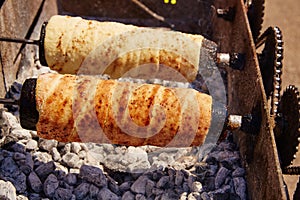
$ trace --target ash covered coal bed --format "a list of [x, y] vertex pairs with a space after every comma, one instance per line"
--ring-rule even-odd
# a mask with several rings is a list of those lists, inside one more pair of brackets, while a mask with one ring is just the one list
[[46, 140], [37, 137], [36, 132], [22, 129], [16, 117], [5, 110], [1, 110], [0, 124], [1, 130], [0, 167], [0, 198], [12, 200], [17, 199], [100, 199], [107, 200], [122, 199], [126, 200], [133, 199], [164, 199], [195, 199], [199, 200], [218, 199], [246, 199], [246, 191], [245, 170], [242, 168], [238, 149], [229, 136], [200, 161], [201, 155], [196, 154], [197, 148], [172, 148], [168, 151], [160, 152], [158, 148], [150, 146], [134, 147], [115, 146], [109, 144], [61, 143], [54, 140]]

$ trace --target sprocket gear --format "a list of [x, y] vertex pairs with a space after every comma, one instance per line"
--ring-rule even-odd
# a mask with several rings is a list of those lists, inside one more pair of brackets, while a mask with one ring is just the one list
[[283, 54], [283, 45], [282, 34], [281, 30], [277, 27], [269, 27], [258, 39], [256, 45], [257, 49], [264, 45], [262, 52], [258, 54], [259, 63], [263, 81], [264, 86], [266, 95], [271, 104], [270, 107], [271, 107], [270, 114], [275, 117], [278, 113], [278, 105], [280, 100], [281, 84], [281, 79], [283, 64], [282, 66]]
[[291, 85], [286, 88], [286, 89], [282, 95], [278, 109], [278, 114], [275, 119], [276, 124], [274, 130], [277, 147], [281, 164], [282, 170], [293, 163], [292, 162], [295, 158], [295, 156], [298, 150], [298, 146], [300, 141], [300, 102], [299, 91], [295, 86]]

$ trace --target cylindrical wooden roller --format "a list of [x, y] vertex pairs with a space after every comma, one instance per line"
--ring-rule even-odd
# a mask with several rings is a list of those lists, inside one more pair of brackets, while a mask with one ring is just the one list
[[40, 137], [48, 139], [55, 139], [59, 141], [68, 142], [74, 141], [83, 142], [111, 143], [115, 144], [135, 146], [147, 145], [164, 146], [197, 146], [203, 143], [210, 127], [212, 107], [212, 97], [192, 89], [182, 88], [169, 88], [158, 85], [146, 84], [141, 84], [126, 82], [119, 82], [116, 80], [105, 80], [90, 76], [82, 76], [51, 74], [44, 74], [35, 79], [30, 79], [26, 80], [23, 86], [20, 102], [20, 116], [21, 124], [24, 128], [35, 129]]

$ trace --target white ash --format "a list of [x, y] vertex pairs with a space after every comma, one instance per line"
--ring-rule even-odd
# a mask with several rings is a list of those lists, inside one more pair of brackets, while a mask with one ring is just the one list
[[[1, 139], [0, 158], [0, 187], [7, 187], [7, 192], [3, 194], [2, 189], [0, 195], [7, 199], [111, 199], [197, 199], [247, 199], [246, 190], [245, 171], [241, 166], [239, 154], [234, 144], [229, 140], [222, 142], [211, 151], [203, 160], [195, 158], [197, 154], [197, 148], [173, 148], [163, 149], [151, 146], [135, 147], [128, 147], [105, 144], [101, 145], [90, 143], [85, 144], [79, 143], [62, 143], [51, 140], [38, 139], [35, 132], [23, 130], [20, 126], [16, 117], [1, 109], [0, 117]], [[18, 129], [18, 136], [13, 135]], [[24, 131], [24, 137], [20, 134]]]

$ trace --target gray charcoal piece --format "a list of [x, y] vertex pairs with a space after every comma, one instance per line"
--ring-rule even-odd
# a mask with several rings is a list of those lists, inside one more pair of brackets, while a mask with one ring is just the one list
[[221, 167], [217, 173], [215, 180], [215, 188], [220, 188], [225, 181], [226, 177], [229, 175], [231, 171], [224, 167]]
[[245, 175], [245, 169], [240, 167], [236, 168], [232, 173], [232, 177], [244, 177]]
[[46, 196], [50, 198], [54, 198], [53, 197], [55, 193], [55, 190], [58, 188], [59, 184], [59, 182], [56, 176], [52, 174], [50, 174], [45, 181], [43, 186], [43, 190]]
[[41, 198], [39, 194], [37, 193], [30, 193], [28, 196], [30, 200], [40, 200]]
[[170, 200], [179, 199], [179, 195], [177, 193], [176, 195], [173, 189], [167, 189], [169, 190], [165, 190], [165, 192], [161, 195], [161, 199], [166, 200]]
[[66, 178], [64, 178], [66, 183], [72, 186], [74, 186], [77, 182], [77, 176], [76, 175], [72, 173], [68, 173], [65, 177]]
[[9, 200], [15, 200], [17, 198], [16, 195], [16, 189], [12, 183], [8, 181], [6, 181], [0, 180], [0, 189], [1, 187], [0, 194], [0, 199]]
[[209, 166], [206, 172], [207, 172], [207, 176], [215, 176], [218, 171], [218, 166], [216, 165], [209, 165]]
[[15, 161], [10, 157], [6, 157], [2, 162], [1, 166], [0, 164], [0, 169], [3, 175], [5, 176], [9, 175], [8, 176], [12, 173], [18, 169], [18, 167]]
[[27, 159], [26, 158], [25, 154], [17, 152], [15, 152], [13, 156], [13, 159], [16, 161], [23, 160]]
[[184, 192], [189, 192], [190, 190], [190, 189], [187, 182], [185, 182], [182, 184], [182, 188]]
[[117, 195], [112, 192], [107, 188], [105, 188], [105, 187], [101, 189], [98, 194], [97, 199], [110, 200], [118, 200], [120, 199]]
[[16, 189], [17, 193], [23, 193], [25, 192], [27, 187], [26, 182], [26, 175], [19, 170], [15, 171], [10, 177], [10, 180], [13, 184]]
[[197, 176], [193, 174], [191, 174], [190, 176], [189, 174], [187, 181], [190, 191], [192, 191], [193, 185], [193, 183], [197, 180]]
[[144, 195], [140, 194], [138, 194], [135, 196], [135, 200], [147, 200], [147, 199]]
[[74, 153], [67, 153], [62, 157], [62, 161], [70, 167], [75, 168], [80, 168], [81, 164], [82, 166], [83, 161], [81, 160], [80, 159], [78, 155]]
[[92, 184], [90, 184], [89, 193], [89, 198], [91, 199], [95, 199], [97, 196], [100, 190], [98, 187]]
[[17, 192], [22, 193], [26, 190], [26, 175], [19, 169], [14, 160], [10, 157], [6, 157], [5, 160], [4, 158], [0, 167], [0, 174], [5, 177], [6, 177], [6, 179], [12, 182], [17, 191]]
[[212, 192], [210, 192], [210, 193], [214, 200], [219, 200], [228, 199], [230, 194], [230, 193], [225, 191], [222, 189], [218, 189]]
[[26, 159], [25, 160], [27, 165], [28, 165], [32, 170], [34, 166], [34, 162], [31, 154], [27, 152], [26, 155]]
[[101, 188], [102, 187], [107, 186], [107, 179], [103, 173], [103, 171], [99, 168], [91, 166], [86, 165], [82, 165], [80, 169], [80, 171], [79, 176], [83, 179], [91, 183], [92, 183]]
[[71, 190], [72, 192], [74, 188], [75, 187], [71, 186], [64, 181], [63, 180], [59, 180], [59, 187]]
[[27, 164], [20, 166], [20, 168], [19, 168], [25, 175], [29, 175], [32, 171], [33, 170], [32, 167]]
[[120, 191], [123, 192], [130, 190], [130, 188], [132, 184], [132, 182], [131, 181], [127, 181], [123, 183], [119, 186]]
[[14, 152], [25, 153], [25, 146], [22, 144], [18, 142], [14, 144], [11, 146], [11, 147]]
[[180, 186], [183, 182], [184, 178], [184, 174], [181, 172], [183, 171], [177, 170], [175, 176], [175, 184], [176, 186]]
[[244, 178], [240, 177], [236, 177], [232, 179], [234, 180], [233, 181], [236, 194], [240, 197], [241, 200], [245, 200], [246, 198], [246, 182]]
[[35, 170], [36, 173], [43, 182], [48, 176], [50, 174], [54, 171], [55, 167], [54, 162], [52, 161], [50, 162], [49, 162], [42, 164], [38, 167]]
[[200, 197], [201, 195], [201, 200], [211, 200], [210, 195], [206, 192], [205, 192], [201, 193]]
[[153, 194], [157, 196], [162, 195], [165, 191], [162, 189], [157, 188], [153, 188], [152, 191]]
[[35, 172], [31, 172], [28, 177], [27, 180], [30, 187], [34, 192], [38, 193], [42, 191], [43, 187], [43, 185], [41, 181]]
[[114, 193], [118, 195], [121, 195], [121, 192], [118, 185], [115, 180], [108, 176], [107, 179], [108, 177], [108, 188]]
[[57, 188], [54, 194], [53, 199], [54, 200], [71, 200], [73, 196], [72, 194], [72, 190], [63, 188]]
[[145, 192], [147, 197], [150, 197], [152, 195], [152, 191], [156, 184], [156, 183], [150, 180], [147, 180], [147, 182], [145, 188]]
[[135, 196], [132, 192], [129, 191], [125, 192], [122, 196], [122, 200], [135, 200]]
[[5, 157], [12, 157], [14, 153], [10, 151], [5, 150], [4, 148], [2, 151], [2, 155]]
[[169, 176], [164, 176], [160, 178], [156, 185], [157, 188], [167, 188], [168, 186], [169, 180], [170, 182]]
[[86, 183], [82, 183], [74, 189], [73, 193], [76, 197], [76, 199], [84, 199], [88, 195], [90, 187], [90, 184]]
[[207, 177], [204, 179], [204, 183], [203, 185], [205, 190], [207, 191], [211, 191], [215, 190], [215, 178], [213, 177]]
[[49, 152], [53, 149], [51, 148], [57, 147], [58, 142], [55, 140], [40, 139], [39, 142], [39, 147], [41, 150], [45, 150], [45, 151]]
[[146, 185], [149, 179], [147, 176], [141, 176], [132, 184], [131, 189], [131, 191], [137, 194], [145, 194], [146, 192]]

